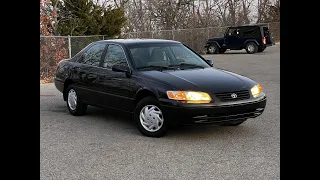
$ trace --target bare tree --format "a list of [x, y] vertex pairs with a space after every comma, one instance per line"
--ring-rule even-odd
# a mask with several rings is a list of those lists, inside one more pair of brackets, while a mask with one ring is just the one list
[[114, 3], [117, 8], [124, 7], [125, 4], [128, 3], [129, 0], [113, 0]]
[[242, 3], [242, 8], [238, 14], [239, 14], [238, 17], [239, 17], [237, 25], [238, 24], [250, 24], [251, 20], [250, 22], [250, 16], [249, 18], [251, 11], [251, 6], [254, 0], [242, 0], [241, 5]]
[[270, 6], [270, 1], [268, 0], [258, 0], [257, 11], [258, 9], [258, 15], [256, 23], [263, 23], [267, 18], [267, 11], [269, 4]]
[[[224, 26], [237, 25], [263, 22], [270, 19], [268, 14], [273, 1], [276, 2], [281, 0], [129, 0], [124, 6], [128, 21], [125, 31], [127, 32], [138, 31], [149, 31], [163, 29], [177, 29], [201, 27]], [[114, 0], [116, 4], [119, 4], [125, 0]], [[274, 7], [272, 11], [276, 11]]]

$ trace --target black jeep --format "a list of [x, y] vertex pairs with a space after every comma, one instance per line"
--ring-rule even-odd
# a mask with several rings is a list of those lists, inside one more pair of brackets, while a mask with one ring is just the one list
[[207, 53], [210, 54], [224, 53], [228, 49], [233, 50], [237, 50], [246, 49], [247, 53], [252, 54], [258, 52], [263, 52], [267, 46], [274, 45], [272, 36], [269, 30], [267, 25], [247, 25], [245, 26], [228, 27], [225, 32], [224, 37], [213, 38], [207, 40], [205, 47], [207, 49]]

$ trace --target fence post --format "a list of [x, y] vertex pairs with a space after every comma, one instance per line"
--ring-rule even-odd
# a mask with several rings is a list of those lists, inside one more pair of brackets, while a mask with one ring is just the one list
[[210, 33], [210, 29], [211, 28], [207, 27], [207, 39], [211, 38], [210, 37], [209, 35]]
[[68, 44], [69, 54], [69, 58], [71, 58], [71, 38], [69, 34], [68, 37]]
[[195, 28], [191, 29], [191, 33], [192, 41], [192, 46], [191, 46], [194, 50], [194, 40], [193, 33], [194, 29]]
[[172, 32], [172, 37], [173, 39], [171, 40], [175, 40], [174, 31], [173, 29]]
[[155, 32], [151, 31], [151, 37], [153, 40], [153, 33]]

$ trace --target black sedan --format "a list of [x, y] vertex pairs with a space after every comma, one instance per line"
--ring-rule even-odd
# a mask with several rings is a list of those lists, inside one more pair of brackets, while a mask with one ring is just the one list
[[88, 105], [100, 107], [105, 107], [132, 113], [135, 121], [140, 132], [146, 136], [157, 137], [163, 136], [167, 132], [169, 125], [184, 123], [213, 123], [220, 125], [236, 126], [250, 118], [254, 118], [262, 114], [266, 105], [266, 96], [259, 84], [246, 77], [227, 71], [215, 68], [211, 60], [206, 60], [191, 49], [181, 43], [176, 41], [151, 39], [147, 40], [118, 40], [104, 40], [91, 43], [72, 58], [60, 61], [57, 67], [55, 82], [56, 88], [63, 93], [63, 97], [71, 114], [76, 116], [85, 114]]

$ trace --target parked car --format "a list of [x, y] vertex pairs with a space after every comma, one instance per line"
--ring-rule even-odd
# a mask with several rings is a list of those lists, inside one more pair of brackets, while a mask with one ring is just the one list
[[246, 26], [241, 26], [231, 27], [227, 28], [225, 32], [223, 37], [208, 39], [205, 45], [208, 54], [213, 54], [224, 53], [227, 49], [234, 50], [240, 50], [245, 49], [247, 53], [252, 54], [258, 52], [263, 52], [267, 46], [271, 46], [274, 44], [273, 39], [267, 25], [248, 25]]
[[63, 94], [63, 98], [70, 113], [75, 116], [84, 115], [87, 109], [87, 105], [110, 108], [132, 113], [138, 129], [144, 136], [159, 137], [165, 135], [170, 125], [181, 123], [214, 123], [218, 125], [224, 125], [235, 126], [241, 124], [249, 118], [254, 118], [262, 114], [266, 105], [266, 96], [259, 84], [246, 77], [213, 67], [213, 60], [207, 60], [188, 47], [177, 41], [165, 40], [136, 40], [106, 40], [94, 42], [86, 47], [72, 58], [60, 61], [57, 67], [56, 75], [54, 80], [56, 88]]

